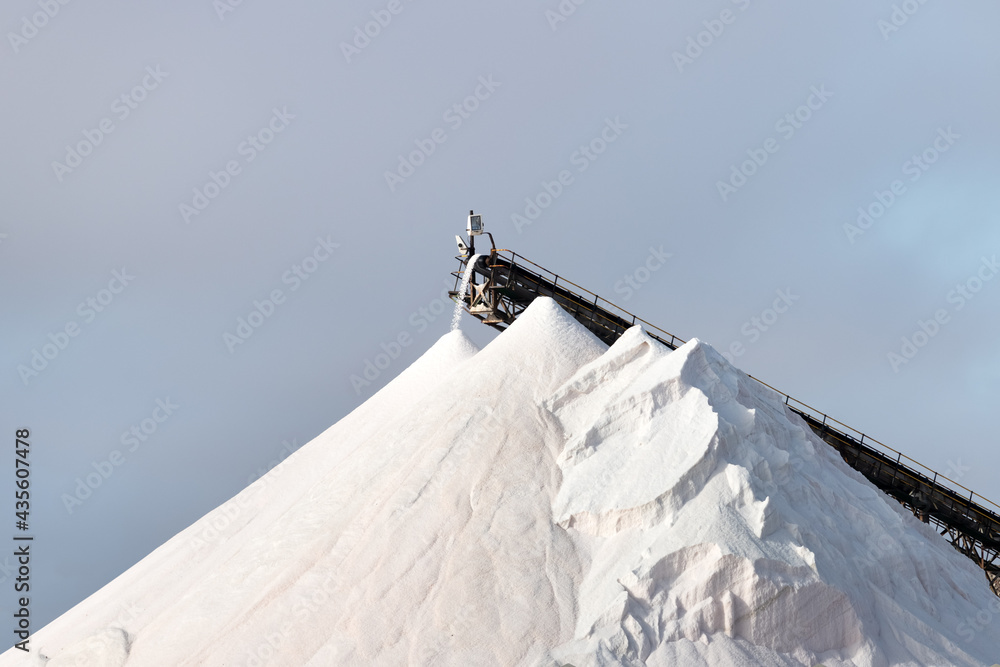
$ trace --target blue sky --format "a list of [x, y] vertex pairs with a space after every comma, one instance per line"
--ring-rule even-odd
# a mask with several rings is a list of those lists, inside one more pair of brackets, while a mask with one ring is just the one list
[[[991, 498], [1000, 498], [993, 415], [1000, 387], [1000, 355], [995, 344], [1000, 285], [992, 268], [1000, 248], [997, 192], [1000, 98], [991, 78], [1000, 64], [996, 4], [983, 2], [762, 3], [755, 0], [692, 2], [376, 2], [330, 5], [292, 2], [72, 3], [14, 0], [1, 11], [0, 76], [3, 80], [0, 237], [2, 431], [12, 445], [17, 427], [32, 432], [33, 621], [39, 626], [74, 605], [361, 403], [447, 332], [451, 312], [442, 298], [469, 208], [481, 213], [500, 246], [512, 249], [684, 338], [701, 337], [755, 375]], [[495, 332], [465, 316], [462, 327], [481, 345]], [[382, 353], [393, 357], [369, 385], [356, 381]], [[10, 576], [0, 568], [0, 608], [14, 605]], [[14, 486], [13, 461], [6, 461], [6, 485]]]

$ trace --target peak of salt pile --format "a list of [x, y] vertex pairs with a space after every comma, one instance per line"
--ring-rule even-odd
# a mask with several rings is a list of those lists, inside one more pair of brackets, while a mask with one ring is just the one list
[[[36, 664], [162, 665], [167, 664], [328, 665], [340, 664], [455, 665], [979, 665], [996, 663], [1000, 648], [981, 618], [1000, 611], [978, 568], [847, 466], [769, 391], [732, 367], [709, 346], [696, 340], [671, 353], [635, 327], [608, 348], [551, 301], [540, 297], [510, 328], [480, 352], [460, 331], [452, 331], [379, 393], [231, 500], [180, 533], [98, 592], [36, 634]], [[22, 657], [7, 652], [0, 664], [24, 664]]]

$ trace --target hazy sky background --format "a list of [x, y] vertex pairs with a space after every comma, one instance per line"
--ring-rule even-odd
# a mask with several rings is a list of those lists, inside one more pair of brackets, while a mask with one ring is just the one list
[[[1000, 6], [989, 1], [854, 0], [830, 3], [562, 1], [520, 2], [421, 1], [338, 3], [205, 0], [170, 3], [9, 1], [0, 12], [1, 154], [0, 163], [1, 433], [13, 450], [15, 428], [31, 429], [32, 611], [36, 629], [71, 607], [363, 402], [447, 332], [451, 312], [442, 297], [469, 209], [482, 213], [497, 241], [684, 338], [699, 337], [724, 352], [741, 343], [736, 365], [991, 498], [1000, 498], [995, 420], [1000, 372], [997, 332], [1000, 283], [982, 263], [998, 255]], [[529, 225], [514, 221], [564, 169], [573, 180]], [[368, 386], [352, 383], [400, 334], [411, 343]], [[13, 451], [0, 472], [9, 538], [15, 533]], [[444, 138], [400, 183], [385, 176], [433, 137]], [[894, 368], [888, 357], [938, 314], [912, 358]], [[7, 617], [14, 600], [10, 557], [0, 559], [0, 608]], [[271, 314], [239, 345], [225, 340], [258, 307]], [[461, 326], [481, 345], [496, 334], [466, 315]], [[651, 248], [672, 255], [658, 271], [644, 272]], [[881, 215], [855, 230], [859, 206]], [[772, 319], [780, 290], [793, 304]], [[647, 280], [629, 294], [623, 278]], [[278, 289], [282, 303], [263, 304]]]

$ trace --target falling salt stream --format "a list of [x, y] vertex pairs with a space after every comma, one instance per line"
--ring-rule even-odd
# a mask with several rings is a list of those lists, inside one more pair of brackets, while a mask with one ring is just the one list
[[451, 324], [451, 332], [459, 328], [464, 297], [468, 289], [471, 280], [472, 272], [476, 262], [481, 255], [477, 254], [469, 258], [457, 296], [455, 307]]

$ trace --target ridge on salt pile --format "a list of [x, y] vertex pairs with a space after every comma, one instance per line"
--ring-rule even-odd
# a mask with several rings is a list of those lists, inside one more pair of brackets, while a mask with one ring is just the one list
[[503, 335], [479, 352], [459, 330], [449, 333], [383, 390], [228, 502], [208, 514], [31, 638], [38, 651], [29, 663], [13, 649], [0, 657], [0, 664], [164, 665], [169, 664], [328, 665], [332, 664], [551, 665], [980, 665], [996, 662], [999, 642], [966, 624], [979, 613], [1000, 610], [973, 564], [848, 467], [767, 389], [749, 379], [697, 339], [671, 353], [634, 327], [609, 349], [549, 299], [539, 297]]
[[565, 478], [553, 507], [554, 519], [573, 534], [580, 550], [591, 554], [591, 568], [580, 587], [577, 638], [552, 653], [577, 666], [598, 664], [739, 665], [972, 665], [991, 664], [1000, 652], [1000, 643], [983, 632], [973, 633], [966, 622], [985, 610], [998, 608], [978, 569], [931, 530], [870, 484], [783, 405], [781, 397], [729, 365], [715, 350], [695, 339], [672, 353], [635, 328], [618, 340], [604, 356], [579, 370], [547, 403], [566, 430], [567, 443], [559, 462]]

